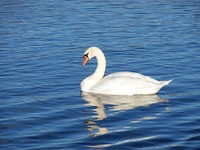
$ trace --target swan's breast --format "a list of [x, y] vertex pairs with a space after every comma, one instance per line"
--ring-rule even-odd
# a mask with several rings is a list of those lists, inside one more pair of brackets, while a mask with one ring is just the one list
[[90, 76], [86, 78], [81, 82], [80, 87], [81, 85], [81, 91], [88, 92], [89, 92], [89, 90], [93, 85], [92, 81], [91, 80], [91, 76]]

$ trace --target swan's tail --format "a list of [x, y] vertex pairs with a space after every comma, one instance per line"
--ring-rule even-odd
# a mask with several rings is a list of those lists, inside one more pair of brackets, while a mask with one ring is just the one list
[[170, 80], [166, 81], [161, 81], [161, 87], [162, 87], [169, 84], [169, 83], [173, 81], [174, 80]]

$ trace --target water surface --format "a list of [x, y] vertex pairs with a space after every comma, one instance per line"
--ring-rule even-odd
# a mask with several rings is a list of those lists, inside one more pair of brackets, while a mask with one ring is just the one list
[[[189, 1], [157, 1], [153, 2], [148, 0], [136, 1], [115, 1], [111, 2], [103, 1], [94, 2], [84, 1], [33, 1], [1, 0], [0, 5], [0, 100], [0, 149], [71, 149], [146, 149], [150, 150], [161, 149], [198, 149], [200, 145], [200, 89], [200, 15], [200, 2], [195, 0]], [[83, 53], [89, 46], [98, 46], [104, 51], [107, 61], [107, 67], [106, 74], [121, 71], [129, 71], [138, 72], [152, 77], [159, 80], [165, 80], [174, 79], [172, 83], [162, 89], [157, 95], [145, 96], [110, 96], [81, 93], [79, 85], [82, 80], [94, 71], [96, 64], [95, 59], [90, 61], [86, 67], [81, 66]]]

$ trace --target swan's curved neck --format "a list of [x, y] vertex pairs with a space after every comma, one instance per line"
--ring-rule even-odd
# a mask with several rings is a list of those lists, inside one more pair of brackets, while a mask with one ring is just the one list
[[99, 81], [103, 78], [105, 72], [106, 66], [106, 60], [104, 55], [102, 51], [99, 50], [98, 52], [97, 50], [95, 55], [97, 59], [97, 64], [98, 62], [97, 67], [95, 71], [92, 76], [93, 79], [98, 82]]
[[100, 49], [93, 49], [93, 51], [89, 51], [91, 59], [94, 57], [96, 57], [97, 61], [97, 67], [94, 73], [86, 78], [81, 82], [81, 90], [86, 92], [90, 92], [90, 89], [100, 81], [103, 77], [105, 72], [106, 66], [106, 61], [105, 57], [103, 53]]

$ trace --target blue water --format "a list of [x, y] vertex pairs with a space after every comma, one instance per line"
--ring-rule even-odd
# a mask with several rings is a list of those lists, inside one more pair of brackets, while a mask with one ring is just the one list
[[[121, 0], [111, 1], [80, 1], [48, 0], [38, 1], [0, 0], [0, 7], [0, 126], [0, 149], [4, 150], [18, 149], [22, 150], [45, 149], [124, 149], [173, 150], [198, 149], [200, 145], [200, 1], [196, 0], [189, 1], [185, 0], [180, 1], [160, 0], [156, 1], [144, 0], [125, 1]], [[80, 82], [94, 71], [96, 64], [95, 59], [90, 61], [85, 67], [81, 67], [83, 53], [89, 46], [98, 46], [104, 51], [107, 61], [107, 67], [106, 74], [121, 71], [129, 71], [138, 72], [152, 77], [159, 80], [166, 80], [173, 79], [172, 83], [162, 89], [157, 95], [145, 96], [111, 96], [84, 94], [80, 93]]]

